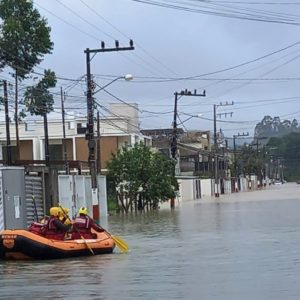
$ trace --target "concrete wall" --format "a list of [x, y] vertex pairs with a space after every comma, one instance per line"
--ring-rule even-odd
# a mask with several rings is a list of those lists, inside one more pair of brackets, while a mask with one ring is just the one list
[[87, 141], [84, 137], [79, 137], [75, 139], [76, 146], [75, 144], [76, 152], [76, 160], [84, 161], [88, 161], [88, 153], [89, 153]]
[[230, 194], [231, 192], [231, 181], [229, 180], [225, 180], [223, 181], [224, 183], [224, 194]]
[[104, 169], [106, 168], [107, 164], [107, 163], [111, 158], [112, 153], [116, 154], [116, 153], [118, 149], [118, 137], [101, 137], [100, 141], [101, 161], [101, 168]]
[[20, 153], [20, 159], [23, 160], [32, 160], [33, 158], [33, 144], [32, 140], [23, 140], [21, 141], [20, 142], [20, 146], [22, 150]]
[[248, 180], [246, 178], [242, 177], [240, 179], [240, 191], [243, 192], [247, 191], [248, 189]]
[[112, 116], [118, 115], [117, 116], [125, 117], [128, 121], [127, 126], [129, 131], [132, 132], [136, 132], [136, 134], [139, 130], [139, 123], [138, 108], [138, 104], [134, 103], [130, 103], [130, 105], [125, 105], [121, 103], [111, 103], [110, 105], [110, 109]]
[[201, 198], [209, 196], [209, 197], [212, 196], [212, 180], [210, 179], [201, 179]]
[[194, 179], [180, 179], [178, 180], [179, 184], [179, 198], [178, 196], [179, 201], [183, 201], [194, 200]]

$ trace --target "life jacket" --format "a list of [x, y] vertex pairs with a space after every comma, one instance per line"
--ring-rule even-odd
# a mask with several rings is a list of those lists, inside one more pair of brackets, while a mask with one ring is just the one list
[[43, 236], [45, 232], [46, 229], [45, 224], [37, 222], [32, 222], [28, 228], [28, 232], [29, 231], [38, 235], [39, 235]]
[[63, 240], [65, 235], [65, 233], [64, 231], [57, 228], [55, 224], [55, 221], [58, 220], [56, 217], [50, 217], [49, 219], [45, 221], [45, 229], [44, 236], [49, 239]]
[[95, 236], [91, 231], [91, 225], [90, 218], [86, 216], [79, 216], [75, 218], [73, 225], [72, 239], [81, 239], [82, 237], [85, 238], [90, 239], [95, 238]]

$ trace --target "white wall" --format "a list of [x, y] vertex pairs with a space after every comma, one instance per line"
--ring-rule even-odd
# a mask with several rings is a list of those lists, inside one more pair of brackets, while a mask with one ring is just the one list
[[245, 178], [241, 177], [240, 180], [240, 184], [241, 188], [240, 191], [243, 192], [247, 191], [248, 189], [248, 180]]
[[178, 198], [180, 199], [178, 200], [184, 202], [182, 201], [194, 200], [194, 185], [193, 183], [194, 179], [192, 178], [190, 179], [180, 179], [178, 180], [179, 186], [179, 192], [180, 194]]
[[201, 179], [201, 198], [203, 197], [212, 196], [212, 180], [210, 179]]
[[231, 192], [231, 181], [229, 180], [224, 180], [224, 194], [230, 194]]

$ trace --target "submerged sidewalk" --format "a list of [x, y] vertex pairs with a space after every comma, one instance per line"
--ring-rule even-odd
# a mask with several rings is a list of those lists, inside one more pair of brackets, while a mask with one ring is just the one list
[[[300, 185], [295, 183], [286, 183], [281, 185], [270, 185], [264, 188], [251, 191], [244, 192], [240, 192], [228, 194], [223, 194], [217, 198], [212, 196], [210, 197], [206, 197], [195, 200], [193, 200], [201, 203], [212, 202], [224, 202], [247, 201], [263, 201], [272, 200], [293, 199], [298, 198], [300, 201]], [[284, 193], [284, 197], [282, 196]]]

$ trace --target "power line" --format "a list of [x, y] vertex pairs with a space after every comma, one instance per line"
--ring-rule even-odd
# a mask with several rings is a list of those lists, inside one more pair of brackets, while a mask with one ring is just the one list
[[[110, 22], [96, 11], [93, 9], [82, 0], [80, 0], [87, 8], [95, 14], [106, 23], [116, 30], [118, 32], [128, 39], [130, 39], [130, 37], [122, 32], [122, 31]], [[141, 50], [155, 61], [160, 65], [170, 72], [176, 74], [175, 72], [168, 67], [155, 57], [139, 44], [140, 43], [135, 42], [135, 43]], [[134, 55], [138, 56], [137, 55], [136, 52]]]
[[[102, 30], [97, 26], [88, 21], [79, 14], [66, 5], [62, 3], [58, 0], [55, 0], [59, 3], [69, 11], [83, 21], [107, 36], [112, 39], [115, 40], [115, 38], [111, 35]], [[77, 30], [84, 34], [85, 34], [95, 39], [99, 42], [99, 38], [89, 33], [82, 30], [81, 29], [62, 18], [45, 8], [40, 5], [37, 5], [63, 22]], [[124, 57], [128, 60], [140, 67], [145, 69], [150, 72], [154, 74], [152, 70], [148, 67], [138, 64], [137, 62], [126, 56], [122, 56]], [[143, 61], [147, 66], [154, 67], [142, 58], [136, 55], [139, 59]], [[159, 73], [161, 72], [156, 72]]]
[[239, 12], [224, 12], [224, 9], [220, 11], [215, 10], [208, 10], [211, 8], [202, 7], [206, 9], [199, 9], [193, 8], [186, 6], [181, 6], [177, 5], [169, 4], [165, 2], [150, 0], [130, 0], [132, 1], [144, 4], [172, 9], [177, 10], [188, 12], [203, 14], [222, 17], [238, 19], [251, 21], [282, 24], [293, 25], [300, 25], [300, 21], [292, 20], [285, 18], [270, 18], [263, 15], [252, 14], [252, 15]]
[[[256, 62], [279, 53], [296, 46], [300, 44], [300, 40], [284, 47], [266, 54], [248, 61], [239, 64], [226, 68], [198, 75], [183, 77], [173, 77], [168, 78], [162, 77], [156, 77], [159, 81], [160, 82], [183, 81], [188, 80], [192, 80], [201, 79], [201, 77], [208, 76], [212, 75], [229, 71]], [[136, 0], [131, 0], [134, 1]]]

